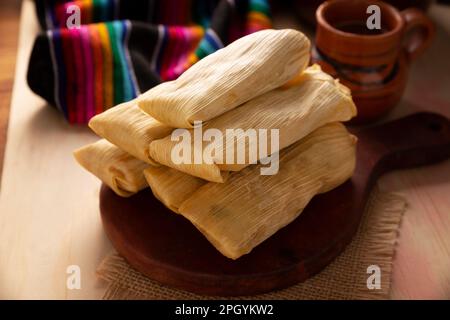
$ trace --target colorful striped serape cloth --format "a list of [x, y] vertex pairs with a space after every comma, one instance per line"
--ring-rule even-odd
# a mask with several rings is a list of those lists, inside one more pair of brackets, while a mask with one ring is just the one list
[[[36, 9], [43, 31], [36, 39], [30, 59], [28, 71], [28, 82], [31, 89], [58, 109], [71, 124], [85, 124], [95, 115], [122, 102], [131, 100], [141, 93], [162, 82], [175, 79], [195, 62], [242, 36], [271, 27], [270, 13], [268, 0], [163, 0], [157, 1], [145, 0], [131, 1], [109, 0], [80, 0], [76, 1], [36, 0]], [[79, 9], [81, 25], [77, 27], [67, 28], [64, 23], [70, 16], [67, 9], [74, 5]]]

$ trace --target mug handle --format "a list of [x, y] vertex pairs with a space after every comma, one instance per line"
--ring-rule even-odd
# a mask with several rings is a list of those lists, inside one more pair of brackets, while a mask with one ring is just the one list
[[409, 61], [413, 61], [419, 56], [430, 46], [435, 34], [435, 27], [432, 21], [423, 12], [418, 9], [414, 8], [409, 8], [400, 12], [405, 23], [404, 37], [407, 37], [406, 43], [404, 45], [405, 50]]

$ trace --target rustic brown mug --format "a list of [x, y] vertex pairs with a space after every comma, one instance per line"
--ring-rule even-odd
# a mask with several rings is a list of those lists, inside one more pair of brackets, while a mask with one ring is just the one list
[[[395, 7], [380, 1], [356, 0], [336, 0], [323, 3], [316, 12], [317, 25], [316, 42], [312, 55], [312, 61], [321, 65], [324, 70], [337, 78], [352, 90], [353, 97], [358, 109], [358, 115], [352, 123], [363, 123], [375, 120], [383, 116], [399, 102], [406, 86], [410, 64], [431, 44], [435, 31], [433, 23], [422, 11], [412, 8], [399, 12]], [[371, 30], [367, 27], [366, 22], [370, 15], [366, 9], [371, 5], [377, 5], [380, 9], [381, 17], [381, 30]]]

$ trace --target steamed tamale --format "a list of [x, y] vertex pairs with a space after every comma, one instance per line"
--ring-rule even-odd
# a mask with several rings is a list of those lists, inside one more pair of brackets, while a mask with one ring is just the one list
[[162, 138], [170, 134], [173, 129], [161, 123], [142, 111], [137, 105], [136, 100], [123, 103], [100, 114], [92, 118], [89, 123], [89, 127], [98, 135], [124, 150], [133, 156], [145, 162], [155, 165], [158, 165], [149, 157], [149, 145], [153, 140]]
[[195, 120], [205, 121], [214, 118], [227, 111], [232, 109], [249, 100], [284, 84], [307, 67], [309, 59], [310, 42], [302, 33], [294, 30], [285, 30], [263, 30], [238, 39], [226, 47], [215, 52], [204, 58], [195, 64], [185, 72], [176, 80], [163, 83], [142, 94], [139, 98], [139, 107], [156, 119], [170, 126], [180, 128], [192, 128]]
[[143, 170], [149, 166], [149, 165], [139, 160], [107, 141], [103, 139], [92, 144], [82, 147], [74, 152], [74, 156], [81, 166], [96, 176], [119, 195], [124, 197], [128, 197], [144, 188], [148, 187], [147, 183], [143, 174]]
[[145, 177], [155, 197], [161, 201], [168, 208], [177, 213], [180, 205], [186, 200], [198, 189], [208, 182], [201, 179], [184, 173], [174, 169], [164, 166], [160, 166], [158, 167], [148, 167], [144, 172]]
[[355, 148], [356, 138], [348, 133], [344, 126], [339, 123], [332, 123], [318, 129], [293, 145], [281, 151], [280, 156], [280, 169], [278, 174], [270, 176], [260, 176], [258, 166], [251, 166], [241, 171], [231, 174], [227, 182], [223, 184], [209, 183], [200, 188], [187, 200], [179, 207], [179, 212], [193, 223], [222, 254], [232, 259], [236, 259], [249, 252], [260, 243], [291, 222], [299, 215], [314, 195], [326, 192], [338, 186], [344, 182], [352, 175], [355, 165]]
[[[251, 154], [258, 160], [263, 158], [258, 150], [260, 139], [248, 139], [248, 130], [268, 130], [279, 129], [279, 150], [284, 148], [299, 140], [317, 128], [331, 122], [344, 121], [351, 119], [356, 113], [356, 108], [352, 100], [349, 89], [342, 85], [327, 74], [321, 71], [320, 67], [312, 66], [307, 69], [287, 86], [273, 90], [249, 101], [242, 105], [210, 121], [203, 127], [203, 131], [210, 129], [219, 130], [225, 138], [218, 141], [203, 142], [199, 149], [192, 140], [191, 147], [192, 151], [191, 158], [196, 153], [204, 155], [206, 148], [216, 150], [211, 162], [198, 164], [191, 159], [190, 163], [175, 163], [172, 153], [179, 143], [170, 136], [154, 141], [150, 144], [150, 155], [157, 162], [212, 182], [224, 182], [229, 171], [240, 171], [251, 163]], [[237, 162], [235, 148], [240, 145], [247, 156], [244, 162]], [[275, 151], [268, 142], [268, 156]], [[227, 161], [227, 154], [235, 154], [231, 161]], [[194, 136], [194, 129], [190, 129], [190, 136]]]

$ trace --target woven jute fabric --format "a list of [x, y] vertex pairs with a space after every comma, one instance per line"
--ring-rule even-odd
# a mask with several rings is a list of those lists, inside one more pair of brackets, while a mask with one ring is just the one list
[[[358, 230], [352, 242], [347, 247], [344, 252], [322, 271], [318, 274], [304, 282], [285, 289], [255, 296], [233, 297], [233, 299], [385, 299], [389, 298], [392, 264], [399, 226], [407, 204], [402, 197], [396, 194], [380, 192], [377, 188], [372, 193]], [[110, 299], [226, 299], [222, 297], [203, 296], [167, 287], [150, 279], [134, 269], [120, 256], [115, 253], [104, 259], [97, 271], [99, 277], [107, 281], [109, 285], [103, 298]], [[381, 271], [381, 287], [369, 289], [367, 283], [371, 273], [367, 272], [370, 266], [378, 266]], [[368, 283], [373, 284], [371, 278]]]

